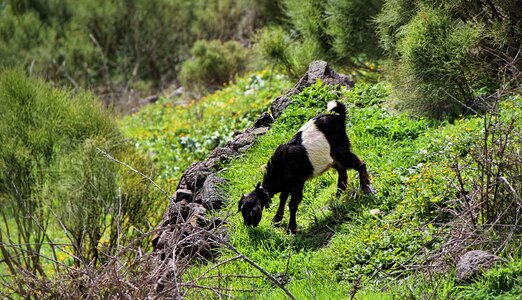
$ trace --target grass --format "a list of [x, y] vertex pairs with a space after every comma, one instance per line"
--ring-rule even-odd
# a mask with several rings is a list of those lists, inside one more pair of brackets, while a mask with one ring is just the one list
[[[359, 299], [515, 299], [522, 291], [520, 251], [510, 251], [518, 245], [509, 245], [510, 252], [499, 253], [509, 261], [467, 284], [456, 282], [453, 270], [443, 273], [420, 272], [418, 266], [423, 264], [427, 253], [440, 250], [445, 225], [451, 218], [445, 211], [462, 209], [453, 201], [458, 195], [454, 166], [456, 162], [469, 162], [470, 153], [484, 134], [484, 118], [475, 115], [462, 116], [450, 121], [436, 121], [389, 112], [385, 107], [391, 87], [383, 83], [371, 84], [358, 83], [352, 90], [328, 87], [319, 82], [293, 97], [293, 103], [274, 123], [266, 135], [260, 137], [248, 151], [218, 172], [228, 183], [226, 190], [229, 202], [222, 211], [214, 214], [227, 219], [228, 239], [233, 246], [285, 283], [286, 288], [298, 299], [345, 299], [353, 295]], [[225, 144], [236, 131], [250, 126], [260, 112], [267, 110], [271, 100], [290, 84], [283, 77], [260, 72], [238, 79], [236, 83], [197, 102], [176, 106], [166, 99], [122, 120], [119, 124], [140, 150], [148, 151], [154, 157], [160, 176], [159, 183], [164, 186], [176, 182], [184, 169], [192, 162], [204, 158], [214, 147]], [[345, 103], [348, 109], [347, 129], [355, 153], [366, 162], [377, 194], [373, 196], [362, 195], [356, 172], [350, 170], [348, 190], [339, 197], [335, 197], [337, 176], [332, 170], [306, 183], [303, 201], [297, 213], [298, 234], [294, 236], [286, 233], [288, 209], [280, 227], [269, 223], [279, 203], [276, 197], [257, 228], [246, 227], [237, 211], [237, 202], [242, 194], [249, 192], [262, 178], [262, 168], [278, 145], [289, 140], [302, 124], [326, 108], [326, 102], [336, 100]], [[197, 284], [217, 287], [238, 299], [286, 299], [286, 294], [245, 261], [233, 260], [218, 266], [197, 262], [184, 275], [187, 282], [209, 271]], [[514, 132], [522, 132], [522, 97], [514, 96], [501, 103], [500, 112]], [[208, 290], [195, 288], [189, 290], [187, 298], [200, 299], [216, 295]], [[231, 259], [235, 255], [226, 250], [218, 250], [217, 263]], [[73, 261], [61, 250], [57, 260], [71, 266]], [[476, 165], [471, 164], [462, 170], [464, 178], [470, 178]], [[6, 274], [5, 265], [0, 263], [0, 275]]]
[[161, 180], [170, 184], [175, 184], [181, 176], [183, 171], [194, 161], [203, 160], [214, 147], [225, 145], [233, 136], [234, 132], [249, 128], [262, 111], [266, 111], [271, 101], [284, 90], [290, 87], [285, 77], [273, 75], [266, 71], [261, 71], [239, 78], [237, 82], [222, 89], [197, 101], [191, 101], [185, 105], [176, 105], [164, 98], [159, 104], [149, 105], [137, 113], [123, 119], [121, 125], [126, 135], [135, 141], [136, 146], [152, 154], [156, 161]]
[[[421, 293], [415, 285], [421, 279], [415, 279], [418, 275], [411, 266], [422, 264], [426, 251], [436, 250], [441, 241], [437, 224], [447, 221], [448, 216], [440, 209], [448, 206], [455, 192], [447, 188], [456, 182], [452, 168], [456, 156], [465, 156], [482, 132], [482, 119], [476, 116], [462, 117], [454, 121], [433, 121], [422, 118], [412, 118], [404, 114], [393, 114], [381, 107], [391, 87], [381, 84], [372, 85], [360, 84], [354, 90], [331, 89], [319, 83], [294, 97], [294, 102], [274, 124], [269, 132], [260, 138], [245, 155], [231, 162], [221, 174], [229, 183], [228, 190], [229, 204], [221, 214], [230, 216], [229, 235], [232, 244], [268, 271], [288, 280], [287, 288], [299, 299], [343, 299], [352, 292], [357, 294], [357, 299], [389, 299], [400, 297], [423, 298], [429, 296], [427, 292]], [[262, 167], [278, 145], [288, 140], [306, 120], [325, 109], [327, 102], [334, 99], [344, 102], [348, 108], [348, 133], [353, 145], [354, 152], [366, 161], [375, 187], [378, 192], [375, 196], [365, 196], [359, 189], [356, 171], [349, 172], [349, 189], [339, 198], [335, 197], [337, 174], [332, 170], [305, 184], [304, 199], [298, 210], [298, 234], [294, 236], [286, 234], [285, 227], [288, 221], [288, 209], [282, 226], [275, 227], [270, 222], [278, 203], [277, 195], [257, 229], [243, 226], [240, 214], [236, 214], [238, 201], [242, 194], [251, 191], [254, 185], [262, 180]], [[285, 293], [262, 278], [235, 278], [218, 283], [230, 289], [250, 291], [232, 293], [240, 299], [249, 299], [254, 293], [257, 299], [285, 299]], [[254, 276], [261, 274], [244, 262], [230, 262], [214, 270], [210, 274], [240, 274]], [[424, 283], [440, 298], [446, 298], [455, 288], [451, 278]], [[381, 214], [375, 216], [370, 213], [370, 209], [379, 209]], [[221, 261], [231, 257], [229, 253], [222, 253]], [[196, 290], [192, 296], [197, 298], [202, 296]], [[196, 273], [207, 268], [198, 266]], [[208, 285], [218, 284], [209, 280]]]

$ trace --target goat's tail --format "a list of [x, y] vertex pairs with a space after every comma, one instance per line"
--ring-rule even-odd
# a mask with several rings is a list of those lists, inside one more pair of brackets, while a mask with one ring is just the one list
[[346, 119], [346, 109], [345, 105], [340, 102], [336, 101], [329, 101], [327, 105], [327, 110], [338, 114], [344, 119]]

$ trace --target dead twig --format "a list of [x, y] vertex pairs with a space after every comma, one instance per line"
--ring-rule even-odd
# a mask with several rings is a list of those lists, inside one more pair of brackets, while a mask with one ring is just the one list
[[141, 172], [135, 169], [129, 165], [115, 158], [103, 150], [98, 147], [95, 148], [103, 155], [110, 160], [119, 164], [138, 174], [149, 181], [151, 184], [164, 194], [167, 199], [171, 202], [173, 201], [173, 200], [166, 191], [162, 188], [154, 181], [148, 176]]

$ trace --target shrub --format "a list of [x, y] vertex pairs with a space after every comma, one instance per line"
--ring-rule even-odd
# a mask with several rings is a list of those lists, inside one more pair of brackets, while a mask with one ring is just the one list
[[180, 78], [182, 85], [192, 91], [202, 93], [206, 89], [212, 90], [217, 88], [233, 79], [235, 75], [245, 71], [248, 51], [235, 41], [221, 42], [217, 40], [210, 41], [200, 40], [195, 43], [191, 51], [193, 58], [184, 62], [181, 69]]
[[379, 0], [374, 0], [370, 1], [364, 0], [337, 0], [333, 1], [328, 1], [327, 11], [329, 16], [326, 32], [333, 37], [332, 48], [337, 60], [347, 64], [353, 62], [354, 58], [362, 55], [373, 59], [380, 58], [382, 54], [378, 44], [378, 41], [372, 20], [380, 11], [383, 1]]
[[144, 0], [84, 1], [65, 0], [61, 1], [20, 1], [9, 0], [2, 2], [0, 10], [0, 66], [20, 66], [31, 73], [38, 73], [54, 81], [77, 87], [96, 87], [99, 94], [109, 94], [108, 98], [114, 99], [114, 94], [133, 86], [136, 81], [154, 82], [155, 89], [178, 79], [181, 63], [190, 57], [190, 50], [196, 40], [202, 39], [227, 41], [239, 40], [246, 44], [254, 31], [266, 22], [276, 22], [269, 14], [281, 15], [281, 11], [276, 2], [247, 0], [207, 1], [162, 0], [153, 2]]
[[[143, 230], [151, 228], [147, 217], [154, 218], [155, 206], [147, 186], [140, 177], [129, 172], [100, 154], [97, 148], [101, 148], [117, 157], [123, 157], [147, 173], [151, 170], [151, 164], [125, 141], [112, 117], [91, 94], [81, 93], [74, 95], [67, 91], [54, 89], [41, 81], [26, 78], [19, 71], [3, 71], [0, 75], [0, 202], [2, 220], [0, 224], [0, 250], [2, 254], [0, 269], [7, 268], [12, 275], [25, 274], [44, 277], [50, 273], [51, 261], [62, 263], [64, 254], [73, 260], [76, 264], [87, 263], [95, 265], [101, 260], [100, 252], [113, 253], [117, 244], [135, 236], [133, 229]], [[20, 285], [18, 293], [23, 296], [29, 291]], [[46, 256], [50, 261], [43, 260]]]
[[315, 59], [319, 58], [345, 66], [350, 66], [358, 63], [361, 56], [376, 58], [381, 57], [375, 31], [371, 20], [379, 11], [382, 4], [381, 0], [364, 1], [350, 0], [322, 1], [309, 1], [305, 2], [292, 0], [286, 0], [285, 4], [290, 23], [301, 36], [304, 44], [313, 46]]
[[400, 76], [394, 69], [395, 78], [391, 79], [396, 82], [405, 91], [399, 94], [403, 107], [414, 112], [421, 112], [435, 116], [440, 116], [444, 114], [457, 115], [464, 107], [453, 98], [468, 103], [473, 100], [473, 96], [471, 83], [472, 75], [467, 69], [473, 65], [471, 53], [477, 48], [481, 32], [476, 28], [454, 21], [443, 11], [426, 7], [420, 10], [416, 16], [406, 25], [402, 27], [401, 33], [402, 37], [397, 44], [397, 50], [401, 55], [401, 65], [397, 66]]
[[412, 0], [389, 0], [384, 2], [381, 13], [375, 17], [375, 22], [378, 24], [376, 29], [380, 40], [380, 45], [387, 53], [395, 58], [399, 53], [397, 50], [397, 41], [399, 37], [399, 30], [410, 21], [416, 12], [418, 1]]
[[284, 6], [288, 24], [265, 27], [258, 35], [256, 41], [260, 53], [267, 61], [279, 67], [282, 71], [295, 78], [299, 78], [306, 70], [310, 61], [318, 59], [325, 60], [332, 64], [347, 68], [360, 67], [367, 67], [363, 64], [369, 59], [379, 59], [382, 54], [379, 48], [372, 19], [379, 11], [382, 4], [381, 0], [364, 1], [352, 0], [320, 1], [305, 1], [285, 0]]
[[192, 30], [197, 40], [206, 39], [210, 40], [217, 39], [222, 41], [233, 40], [244, 41], [249, 39], [253, 35], [254, 31], [264, 23], [263, 19], [267, 19], [271, 18], [270, 13], [278, 14], [277, 1], [238, 0], [200, 1], [195, 2], [194, 10], [195, 20]]
[[478, 95], [490, 93], [501, 86], [503, 82], [513, 81], [511, 87], [516, 86], [518, 81], [520, 60], [517, 55], [522, 38], [522, 32], [519, 25], [520, 13], [515, 8], [515, 1], [489, 1], [488, 3], [459, 1], [430, 1], [386, 0], [382, 11], [376, 18], [381, 44], [389, 56], [390, 61], [387, 67], [388, 78], [395, 84], [394, 97], [400, 108], [409, 110], [415, 113], [438, 117], [449, 114], [454, 116], [466, 110], [466, 105], [478, 109], [477, 101]]
[[256, 50], [260, 53], [263, 58], [275, 67], [277, 66], [279, 70], [285, 73], [295, 79], [298, 79], [306, 71], [308, 64], [313, 58], [314, 54], [313, 45], [308, 45], [312, 47], [308, 47], [298, 40], [291, 38], [289, 34], [280, 26], [271, 26], [260, 31], [256, 38]]
[[[517, 230], [522, 212], [518, 206], [520, 199], [520, 191], [522, 187], [522, 180], [520, 176], [522, 160], [520, 153], [522, 145], [520, 114], [519, 108], [522, 101], [521, 97], [504, 97], [502, 104], [497, 104], [495, 114], [485, 116], [483, 122], [484, 130], [473, 145], [465, 150], [470, 154], [454, 167], [457, 171], [456, 176], [461, 184], [459, 188], [459, 203], [463, 212], [459, 219], [466, 219], [468, 224], [473, 227], [480, 228], [486, 227], [500, 231]], [[511, 238], [506, 238], [502, 242], [508, 243]], [[499, 228], [495, 228], [496, 224], [501, 224]]]

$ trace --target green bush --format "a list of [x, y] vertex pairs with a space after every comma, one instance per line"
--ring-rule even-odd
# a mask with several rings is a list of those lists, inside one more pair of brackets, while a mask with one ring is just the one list
[[382, 54], [378, 44], [373, 18], [380, 12], [383, 0], [374, 0], [370, 1], [364, 0], [337, 0], [328, 2], [327, 10], [329, 18], [326, 33], [332, 37], [332, 49], [335, 54], [337, 60], [347, 64], [351, 63], [354, 57], [363, 56], [374, 59], [380, 58]]
[[228, 41], [223, 43], [218, 40], [209, 41], [201, 40], [195, 43], [191, 51], [193, 58], [184, 62], [181, 69], [180, 78], [182, 85], [192, 91], [201, 93], [207, 90], [213, 90], [234, 79], [236, 74], [240, 74], [245, 71], [248, 54], [248, 50], [244, 48], [237, 41]]
[[248, 0], [239, 0], [199, 1], [195, 1], [195, 6], [193, 10], [195, 20], [192, 31], [197, 40], [206, 39], [210, 40], [214, 39], [218, 39], [222, 41], [233, 40], [242, 40], [247, 39], [252, 36], [255, 29], [263, 23], [262, 19], [271, 17], [267, 14], [273, 12], [277, 13], [277, 9], [266, 5], [268, 1]]
[[[376, 18], [381, 44], [389, 56], [390, 60], [385, 69], [389, 79], [395, 86], [393, 97], [400, 108], [409, 110], [415, 113], [438, 117], [445, 115], [455, 116], [462, 112], [469, 111], [466, 107], [485, 107], [484, 103], [477, 103], [481, 94], [492, 93], [504, 83], [519, 77], [519, 62], [516, 58], [522, 38], [522, 31], [518, 25], [521, 15], [518, 10], [514, 9], [516, 1], [492, 1], [488, 3], [460, 1], [430, 1], [386, 0], [382, 11]], [[510, 82], [511, 87], [518, 85]]]
[[288, 21], [284, 24], [280, 24], [263, 28], [256, 37], [257, 47], [262, 57], [285, 73], [295, 78], [299, 78], [306, 71], [309, 64], [312, 60], [322, 59], [327, 61], [331, 64], [350, 69], [362, 66], [369, 59], [375, 60], [380, 58], [382, 54], [379, 48], [372, 19], [380, 10], [382, 0], [363, 1], [353, 0], [319, 1], [306, 1], [284, 0], [284, 6]]
[[379, 49], [372, 18], [380, 11], [382, 0], [363, 1], [353, 0], [319, 1], [305, 1], [287, 0], [285, 3], [286, 11], [289, 17], [289, 21], [294, 29], [300, 34], [303, 43], [313, 47], [314, 59], [320, 58], [344, 66], [350, 66], [358, 63], [361, 57], [379, 58], [381, 54]]
[[414, 112], [421, 112], [435, 116], [442, 116], [443, 114], [456, 115], [462, 111], [464, 107], [454, 99], [467, 103], [471, 102], [474, 97], [471, 84], [473, 74], [468, 68], [473, 66], [472, 53], [478, 47], [481, 33], [480, 29], [452, 20], [448, 14], [442, 10], [426, 7], [419, 10], [415, 17], [406, 25], [402, 27], [402, 36], [397, 45], [397, 50], [401, 55], [401, 65], [392, 73], [396, 76], [392, 81], [399, 82], [398, 86], [405, 90], [400, 96], [403, 107]]
[[[134, 229], [143, 231], [150, 229], [155, 221], [156, 213], [153, 196], [142, 178], [106, 158], [97, 150], [100, 148], [150, 174], [152, 165], [125, 141], [110, 113], [102, 108], [98, 100], [88, 93], [72, 94], [68, 91], [55, 89], [41, 81], [27, 78], [19, 71], [3, 71], [0, 75], [0, 211], [2, 218], [0, 225], [0, 249], [2, 253], [0, 270], [7, 266], [13, 275], [28, 272], [42, 276], [48, 275], [50, 261], [45, 261], [42, 257], [49, 257], [58, 262], [65, 261], [59, 257], [65, 253], [76, 263], [96, 263], [104, 260], [100, 253], [114, 253], [119, 243], [135, 237]], [[17, 245], [28, 245], [24, 249]]]
[[387, 53], [395, 58], [400, 54], [397, 50], [397, 41], [400, 35], [399, 30], [410, 21], [416, 12], [418, 1], [414, 0], [389, 0], [384, 2], [381, 13], [375, 17], [375, 22], [378, 24], [376, 29], [380, 40], [380, 45]]
[[279, 69], [279, 71], [283, 72], [295, 79], [297, 79], [306, 72], [309, 62], [313, 60], [314, 54], [313, 45], [308, 44], [308, 45], [298, 40], [291, 38], [284, 28], [280, 26], [272, 26], [262, 29], [256, 37], [256, 49], [266, 61]]
[[0, 22], [0, 39], [5, 46], [0, 47], [0, 65], [7, 66], [20, 65], [27, 69], [40, 73], [51, 79], [69, 83], [74, 86], [123, 85], [138, 79], [154, 80], [158, 85], [176, 77], [180, 60], [187, 57], [190, 44], [194, 41], [190, 29], [192, 4], [188, 4], [183, 1], [162, 0], [153, 2], [147, 1], [102, 1], [20, 1], [8, 1]]

